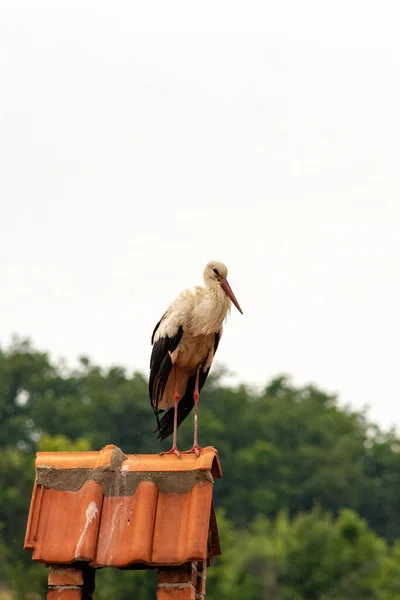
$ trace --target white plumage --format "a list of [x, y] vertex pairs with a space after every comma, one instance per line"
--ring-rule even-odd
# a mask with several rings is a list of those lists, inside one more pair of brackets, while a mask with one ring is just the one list
[[[149, 392], [152, 405], [157, 418], [159, 438], [163, 439], [174, 432], [173, 446], [170, 452], [180, 455], [176, 445], [176, 429], [195, 406], [194, 441], [192, 451], [198, 454], [201, 450], [197, 441], [197, 404], [199, 393], [207, 377], [222, 334], [222, 324], [230, 309], [231, 300], [241, 313], [242, 311], [227, 281], [227, 267], [222, 263], [214, 261], [208, 263], [204, 271], [204, 287], [197, 286], [183, 291], [169, 307], [155, 327], [152, 338], [153, 347], [150, 366]], [[160, 420], [158, 414], [167, 411]]]

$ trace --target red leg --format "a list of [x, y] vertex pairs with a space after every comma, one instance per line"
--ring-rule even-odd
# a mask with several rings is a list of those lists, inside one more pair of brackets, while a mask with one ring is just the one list
[[160, 455], [175, 454], [179, 459], [181, 454], [177, 448], [177, 425], [178, 405], [180, 398], [178, 387], [176, 372], [176, 365], [175, 367], [175, 380], [174, 403], [174, 415], [173, 438], [173, 443], [172, 448], [168, 451], [159, 453]]
[[199, 377], [200, 367], [197, 369], [195, 385], [193, 396], [194, 402], [194, 440], [192, 449], [184, 453], [195, 453], [196, 456], [199, 456], [202, 449], [198, 444], [198, 411], [199, 389]]
[[197, 455], [196, 449], [199, 450], [198, 441], [198, 411], [199, 389], [199, 368], [197, 369], [195, 386], [193, 398], [194, 398], [194, 438], [193, 449]]

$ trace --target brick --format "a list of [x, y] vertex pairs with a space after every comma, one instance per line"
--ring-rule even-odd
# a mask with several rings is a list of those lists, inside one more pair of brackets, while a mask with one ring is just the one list
[[172, 585], [171, 587], [157, 587], [157, 600], [195, 600], [196, 593], [193, 586], [182, 587], [178, 584], [176, 587]]
[[186, 563], [182, 566], [173, 568], [169, 567], [165, 568], [159, 568], [158, 573], [158, 581], [160, 584], [167, 583], [173, 584], [174, 583], [190, 583], [194, 586], [196, 585], [197, 573], [197, 563], [193, 562], [189, 563]]
[[81, 569], [69, 568], [55, 567], [51, 567], [49, 573], [48, 581], [49, 585], [58, 586], [64, 586], [69, 585], [78, 586], [83, 585], [83, 574]]
[[53, 588], [49, 588], [48, 593], [47, 600], [81, 600], [81, 588], [69, 588], [55, 587]]

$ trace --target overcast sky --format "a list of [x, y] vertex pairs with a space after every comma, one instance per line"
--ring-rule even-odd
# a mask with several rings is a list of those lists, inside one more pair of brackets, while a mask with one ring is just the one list
[[399, 355], [400, 159], [400, 9], [396, 1], [275, 2], [109, 2], [20, 2], [0, 2], [0, 344], [7, 344], [13, 333], [31, 337], [37, 347], [74, 362], [81, 353], [102, 364], [118, 363], [148, 372], [151, 331], [168, 304], [184, 288], [201, 282], [205, 262], [216, 257], [229, 267], [229, 280], [245, 314], [233, 310], [225, 328], [217, 359], [236, 373], [236, 380], [258, 385], [285, 371], [299, 384], [312, 381], [357, 409], [369, 403], [371, 418], [384, 425], [400, 424]]

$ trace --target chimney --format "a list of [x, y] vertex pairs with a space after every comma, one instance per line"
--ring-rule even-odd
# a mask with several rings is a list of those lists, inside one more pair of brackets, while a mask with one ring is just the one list
[[193, 454], [183, 454], [180, 459], [173, 455], [125, 455], [117, 446], [109, 445], [98, 452], [38, 452], [36, 459], [36, 474], [29, 514], [24, 547], [32, 552], [32, 560], [46, 564], [49, 568], [48, 600], [93, 600], [96, 568], [153, 568], [158, 570], [157, 600], [204, 600], [206, 571], [213, 557], [221, 553], [212, 495], [214, 480], [222, 476], [217, 450], [212, 447], [206, 447], [198, 458]]

